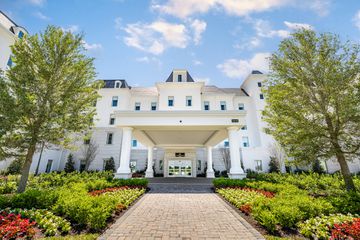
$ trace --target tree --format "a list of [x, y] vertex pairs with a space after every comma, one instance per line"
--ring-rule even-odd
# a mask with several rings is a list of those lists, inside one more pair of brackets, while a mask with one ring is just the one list
[[280, 165], [278, 160], [276, 160], [278, 159], [274, 157], [270, 157], [269, 168], [269, 172], [272, 173], [279, 173], [280, 171]]
[[223, 147], [221, 148], [220, 149], [220, 150], [222, 158], [226, 171], [228, 172], [230, 171], [231, 163], [230, 155], [230, 151], [228, 147]]
[[296, 32], [289, 38], [282, 41], [277, 52], [273, 53], [270, 59], [271, 74], [265, 88], [265, 92], [267, 96], [267, 105], [264, 112], [264, 119], [270, 124], [267, 130], [284, 147], [288, 156], [293, 158], [297, 161], [310, 163], [318, 159], [327, 159], [335, 157], [340, 165], [342, 175], [345, 181], [347, 190], [356, 190], [350, 172], [347, 162], [354, 157], [359, 156], [360, 142], [360, 90], [359, 75], [360, 71], [359, 52], [359, 46], [346, 42], [341, 42], [338, 36], [330, 33], [318, 34], [311, 30], [302, 29]]
[[93, 64], [93, 59], [86, 56], [83, 44], [82, 36], [63, 31], [59, 28], [49, 26], [43, 33], [27, 36], [17, 42], [12, 46], [13, 60], [15, 65], [6, 72], [6, 77], [0, 76], [0, 159], [15, 156], [23, 156], [25, 160], [22, 170], [20, 182], [18, 188], [18, 193], [25, 190], [33, 155], [40, 143], [68, 146], [74, 136], [73, 132], [80, 132], [88, 129], [91, 125], [95, 110], [93, 104], [98, 97], [97, 91], [101, 84], [94, 81], [95, 71]]
[[67, 161], [65, 165], [64, 170], [66, 173], [70, 173], [75, 171], [75, 162], [73, 160], [73, 155], [70, 153], [67, 158]]
[[110, 158], [106, 160], [104, 168], [105, 171], [108, 171], [115, 172], [115, 162], [113, 157], [110, 157]]
[[22, 158], [18, 158], [16, 159], [10, 163], [10, 164], [7, 169], [6, 174], [15, 175], [16, 173], [16, 175], [21, 173], [21, 170], [24, 163], [24, 159]]
[[286, 158], [287, 158], [283, 148], [278, 142], [272, 142], [274, 143], [270, 144], [268, 150], [271, 157], [275, 158], [278, 164], [280, 172], [285, 172], [285, 166]]
[[316, 173], [322, 174], [326, 172], [325, 171], [319, 159], [317, 159], [313, 162], [312, 167], [312, 171]]
[[88, 171], [89, 167], [91, 164], [95, 159], [98, 152], [98, 146], [95, 141], [91, 139], [87, 142], [88, 143], [84, 145], [82, 149], [83, 161], [85, 164], [84, 170], [87, 171]]

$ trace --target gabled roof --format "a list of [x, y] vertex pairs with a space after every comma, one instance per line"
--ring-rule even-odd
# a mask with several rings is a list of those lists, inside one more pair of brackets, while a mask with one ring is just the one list
[[131, 89], [131, 86], [128, 85], [126, 81], [127, 80], [121, 79], [112, 79], [110, 80], [100, 80], [103, 81], [105, 83], [103, 87], [104, 88], [115, 88], [115, 83], [117, 82], [121, 82], [121, 84], [120, 88], [127, 88]]

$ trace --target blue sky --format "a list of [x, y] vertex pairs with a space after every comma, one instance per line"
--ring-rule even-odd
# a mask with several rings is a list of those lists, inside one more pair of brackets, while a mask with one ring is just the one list
[[344, 39], [349, 39], [355, 42], [360, 42], [360, 0], [156, 0], [150, 1], [138, 0], [0, 0], [0, 9], [10, 16], [13, 20], [33, 34], [43, 30], [49, 24], [59, 26], [68, 31], [85, 33], [85, 46], [88, 50], [88, 54], [96, 58], [95, 65], [100, 79], [125, 78], [131, 86], [149, 86], [165, 80], [174, 68], [188, 69], [193, 78], [224, 87], [238, 87], [251, 69], [267, 70], [266, 56], [277, 49], [278, 43], [298, 27], [312, 28], [320, 32], [333, 32], [338, 34]]

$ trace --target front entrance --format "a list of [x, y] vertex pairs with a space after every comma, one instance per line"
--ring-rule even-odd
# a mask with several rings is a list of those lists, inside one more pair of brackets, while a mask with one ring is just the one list
[[190, 160], [169, 160], [168, 163], [168, 176], [171, 177], [192, 177], [192, 161]]

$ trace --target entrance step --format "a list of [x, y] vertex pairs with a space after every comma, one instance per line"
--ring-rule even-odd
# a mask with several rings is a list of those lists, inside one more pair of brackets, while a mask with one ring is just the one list
[[149, 183], [150, 193], [209, 193], [213, 192], [212, 189], [212, 179], [204, 178], [150, 178]]

